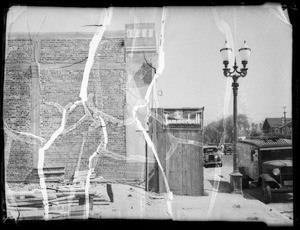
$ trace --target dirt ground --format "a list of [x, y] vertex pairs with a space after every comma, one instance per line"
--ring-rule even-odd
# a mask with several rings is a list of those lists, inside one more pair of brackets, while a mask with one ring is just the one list
[[[197, 197], [172, 195], [173, 197], [166, 194], [158, 194], [151, 192], [146, 192], [142, 187], [138, 187], [127, 184], [116, 183], [112, 183], [113, 197], [113, 202], [111, 202], [107, 192], [105, 183], [92, 183], [89, 189], [102, 199], [95, 200], [92, 209], [86, 209], [87, 205], [69, 204], [61, 204], [49, 207], [52, 219], [86, 219], [86, 217], [97, 219], [143, 219], [193, 221], [227, 221], [262, 222], [272, 226], [290, 226], [294, 224], [292, 218], [271, 205], [266, 205], [262, 202], [251, 195], [250, 196], [246, 190], [244, 194], [230, 194], [229, 174], [232, 170], [230, 160], [232, 155], [224, 156], [223, 167], [219, 168], [204, 168], [204, 191], [205, 195]], [[28, 218], [35, 219], [44, 219], [44, 208], [26, 210], [19, 210], [16, 208], [9, 208], [9, 217], [20, 220]], [[30, 190], [38, 188], [39, 184], [31, 184], [27, 185], [21, 184], [10, 184], [9, 187], [11, 191]], [[285, 205], [289, 206], [293, 203], [290, 201]]]

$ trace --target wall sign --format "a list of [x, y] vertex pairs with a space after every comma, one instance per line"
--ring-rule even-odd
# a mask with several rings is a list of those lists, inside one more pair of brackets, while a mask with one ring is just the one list
[[167, 128], [182, 128], [186, 127], [202, 129], [203, 125], [203, 115], [204, 107], [202, 108], [187, 108], [169, 109], [165, 109], [163, 110], [164, 120], [164, 127]]

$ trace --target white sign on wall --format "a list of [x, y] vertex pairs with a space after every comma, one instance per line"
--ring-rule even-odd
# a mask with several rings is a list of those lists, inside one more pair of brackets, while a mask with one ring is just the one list
[[164, 109], [164, 126], [173, 128], [178, 127], [189, 127], [202, 128], [203, 124], [203, 114], [204, 108], [184, 108], [180, 109]]

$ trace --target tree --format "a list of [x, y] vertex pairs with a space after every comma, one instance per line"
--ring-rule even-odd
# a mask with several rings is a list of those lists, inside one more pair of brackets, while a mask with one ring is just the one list
[[204, 130], [204, 142], [207, 143], [219, 143], [222, 137], [223, 130], [219, 130], [224, 126], [220, 125], [220, 122], [221, 120], [217, 121], [212, 122], [205, 127]]
[[260, 128], [261, 122], [259, 125], [254, 123], [251, 124], [250, 137], [257, 137], [262, 135], [262, 132]]
[[[220, 119], [220, 120], [209, 123], [208, 125], [204, 127], [204, 142], [207, 143], [212, 143], [219, 144], [223, 142], [224, 143], [232, 143], [233, 141], [233, 117], [231, 114], [230, 116]], [[242, 114], [238, 114], [237, 116], [238, 136], [249, 136], [250, 131], [250, 127], [249, 123], [248, 118], [246, 115]]]

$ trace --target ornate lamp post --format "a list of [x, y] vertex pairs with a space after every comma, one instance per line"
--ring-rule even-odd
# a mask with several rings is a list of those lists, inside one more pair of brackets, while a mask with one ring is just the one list
[[244, 47], [240, 48], [239, 51], [243, 67], [238, 72], [238, 67], [236, 63], [236, 57], [233, 67], [233, 71], [230, 71], [230, 68], [228, 68], [230, 58], [232, 54], [232, 49], [228, 45], [226, 40], [225, 42], [225, 47], [220, 50], [223, 61], [224, 66], [223, 73], [225, 77], [231, 77], [233, 80], [232, 86], [233, 92], [233, 130], [234, 134], [233, 145], [233, 171], [230, 175], [230, 184], [232, 193], [242, 193], [242, 175], [239, 171], [237, 166], [238, 160], [237, 143], [238, 139], [237, 132], [238, 127], [237, 126], [237, 99], [238, 87], [239, 85], [237, 81], [241, 77], [246, 77], [248, 68], [246, 68], [250, 54], [251, 49], [246, 45], [246, 40], [244, 43]]

